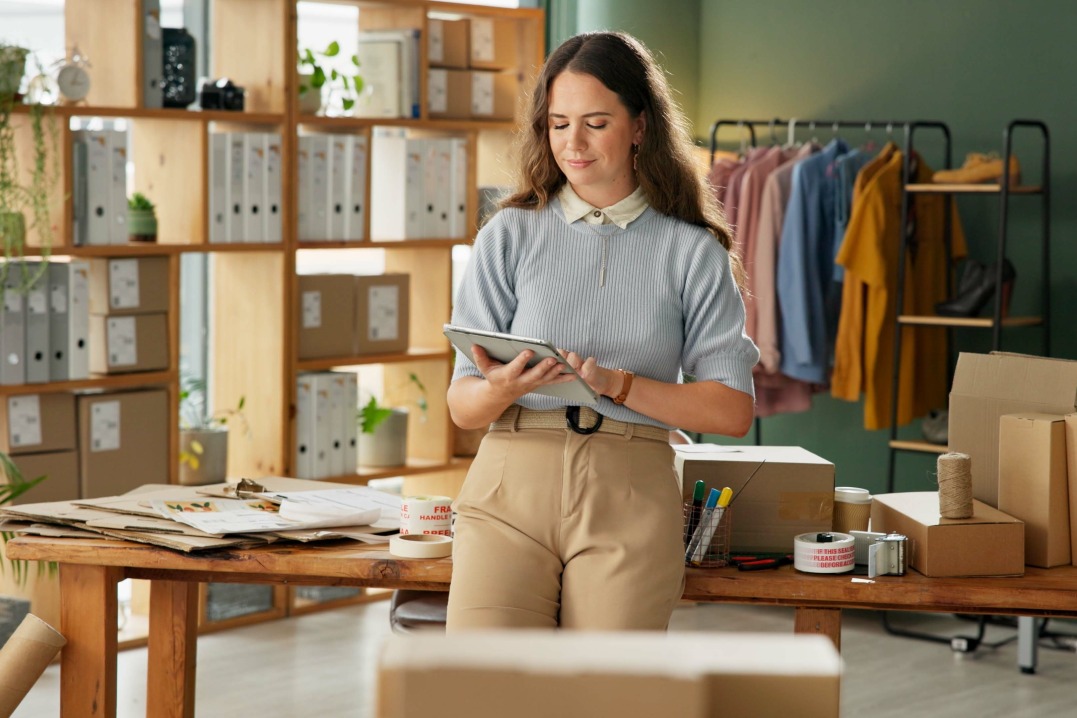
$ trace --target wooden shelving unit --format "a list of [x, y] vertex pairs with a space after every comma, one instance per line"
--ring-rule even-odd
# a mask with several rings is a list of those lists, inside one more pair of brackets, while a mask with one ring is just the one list
[[[230, 440], [228, 473], [232, 476], [292, 475], [296, 381], [299, 372], [382, 365], [386, 403], [404, 402], [408, 374], [416, 373], [428, 389], [426, 418], [415, 412], [409, 422], [409, 454], [406, 466], [387, 468], [357, 467], [354, 473], [333, 480], [360, 484], [375, 478], [464, 475], [471, 460], [452, 457], [452, 429], [445, 400], [453, 356], [440, 328], [451, 316], [452, 248], [472, 241], [474, 226], [464, 236], [402, 241], [299, 241], [297, 234], [297, 137], [300, 133], [363, 134], [370, 138], [374, 126], [403, 128], [409, 132], [465, 137], [469, 147], [468, 217], [478, 216], [478, 185], [507, 183], [502, 166], [516, 122], [429, 119], [424, 101], [419, 119], [380, 119], [299, 115], [295, 65], [299, 21], [296, 0], [213, 0], [209, 76], [229, 78], [246, 89], [245, 112], [145, 109], [142, 94], [142, 0], [65, 0], [65, 47], [77, 46], [93, 61], [91, 90], [83, 104], [49, 108], [44, 118], [57, 138], [61, 176], [49, 205], [54, 234], [49, 253], [56, 257], [168, 257], [170, 366], [164, 371], [92, 377], [86, 380], [0, 387], [0, 397], [28, 393], [166, 387], [170, 398], [169, 481], [178, 481], [179, 331], [179, 263], [184, 254], [201, 253], [213, 256], [211, 389], [213, 406], [232, 406], [246, 396], [249, 435]], [[297, 352], [298, 316], [297, 252], [348, 249], [383, 251], [385, 271], [411, 274], [410, 346], [406, 353], [299, 361]], [[72, 124], [76, 118], [125, 119], [135, 180], [127, 189], [146, 193], [157, 203], [159, 231], [157, 243], [86, 247], [73, 245]], [[280, 132], [282, 139], [282, 241], [278, 243], [208, 244], [208, 134], [222, 131]], [[497, 8], [420, 0], [336, 0], [359, 8], [359, 30], [413, 28], [420, 30], [420, 98], [427, 96], [427, 39], [429, 16], [512, 20], [522, 88], [537, 71], [545, 55], [545, 22], [542, 10]], [[289, 592], [280, 592], [275, 608], [250, 620], [280, 617], [293, 607]], [[29, 153], [30, 132], [21, 130], [18, 152]], [[236, 619], [205, 627], [209, 630], [246, 622]], [[40, 247], [41, 241], [31, 232], [27, 245]], [[371, 167], [367, 187], [378, 179]]]

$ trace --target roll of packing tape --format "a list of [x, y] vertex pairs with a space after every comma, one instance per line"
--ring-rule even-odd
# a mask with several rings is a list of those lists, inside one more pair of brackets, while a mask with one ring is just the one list
[[802, 533], [794, 538], [794, 568], [803, 572], [816, 573], [843, 573], [853, 569], [855, 561], [855, 539], [851, 535], [837, 532]]
[[452, 538], [447, 536], [427, 534], [401, 534], [391, 538], [389, 544], [390, 553], [395, 556], [407, 558], [418, 558], [427, 559], [442, 558], [451, 555], [452, 549]]
[[426, 534], [448, 536], [452, 535], [451, 523], [452, 519], [451, 498], [444, 496], [414, 496], [404, 498], [401, 505], [400, 526], [400, 534]]

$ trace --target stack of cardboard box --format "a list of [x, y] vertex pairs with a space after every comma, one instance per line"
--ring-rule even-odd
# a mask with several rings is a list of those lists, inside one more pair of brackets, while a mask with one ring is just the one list
[[518, 26], [513, 20], [494, 18], [429, 19], [428, 56], [429, 61], [427, 107], [430, 118], [513, 120], [520, 84], [518, 65]]
[[126, 258], [95, 259], [90, 261], [90, 371], [99, 374], [113, 374], [167, 369], [169, 365], [168, 324], [169, 290], [169, 257], [138, 257]]
[[361, 276], [342, 274], [299, 275], [299, 308], [300, 324], [298, 340], [299, 359], [311, 359], [405, 352], [409, 343], [409, 274], [392, 274]]

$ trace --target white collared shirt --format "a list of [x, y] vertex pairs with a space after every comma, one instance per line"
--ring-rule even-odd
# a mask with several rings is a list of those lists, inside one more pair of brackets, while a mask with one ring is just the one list
[[566, 221], [570, 224], [581, 219], [590, 225], [615, 224], [623, 230], [647, 209], [648, 204], [641, 187], [637, 187], [631, 194], [611, 206], [600, 209], [593, 206], [578, 196], [578, 195], [567, 182], [563, 187], [558, 196]]

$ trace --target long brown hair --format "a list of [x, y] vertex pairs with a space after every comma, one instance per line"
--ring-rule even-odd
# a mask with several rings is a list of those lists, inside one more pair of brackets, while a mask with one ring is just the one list
[[565, 71], [586, 74], [596, 78], [617, 95], [632, 117], [644, 116], [645, 127], [636, 160], [636, 177], [650, 205], [658, 212], [707, 228], [729, 252], [734, 276], [742, 287], [744, 274], [740, 258], [733, 245], [731, 231], [692, 154], [693, 145], [685, 116], [674, 100], [663, 71], [646, 47], [636, 38], [621, 32], [592, 32], [577, 35], [565, 41], [547, 58], [534, 87], [526, 116], [530, 123], [521, 128], [519, 139], [521, 164], [517, 190], [500, 201], [500, 207], [543, 208], [567, 182], [551, 151], [548, 136], [549, 90], [554, 79]]

